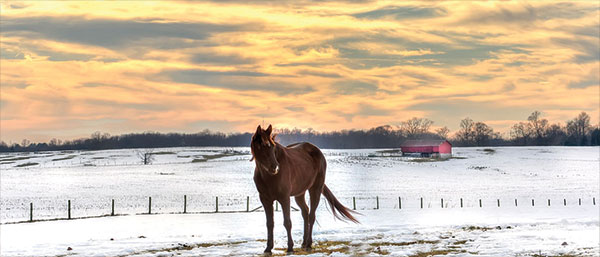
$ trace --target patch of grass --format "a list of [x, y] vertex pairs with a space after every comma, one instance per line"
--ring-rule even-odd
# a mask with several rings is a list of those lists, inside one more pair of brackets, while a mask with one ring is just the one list
[[482, 150], [487, 154], [493, 154], [497, 151], [496, 150], [488, 148], [486, 148]]
[[[469, 226], [467, 227], [463, 227], [462, 229], [466, 231], [473, 231], [477, 230], [484, 231], [484, 232], [490, 230], [499, 230], [504, 229], [500, 226], [492, 227], [487, 227], [473, 226]], [[507, 229], [512, 229], [512, 226], [508, 226], [504, 228]]]
[[123, 257], [133, 255], [153, 254], [161, 252], [172, 252], [176, 251], [187, 250], [187, 251], [202, 247], [203, 248], [219, 246], [229, 246], [236, 245], [244, 243], [247, 243], [247, 241], [238, 241], [234, 242], [212, 243], [197, 243], [193, 244], [179, 243], [175, 246], [166, 248], [147, 250], [132, 253], [125, 255], [121, 255], [117, 257]]
[[[293, 255], [304, 255], [319, 254], [327, 256], [335, 253], [339, 253], [349, 255], [350, 253], [350, 241], [317, 241], [313, 243], [313, 247], [311, 251], [306, 251], [300, 248], [295, 248]], [[271, 256], [285, 256], [288, 254], [284, 252], [287, 251], [287, 248], [273, 248], [276, 250], [282, 251], [285, 253], [277, 253]], [[354, 253], [352, 256], [356, 256]]]
[[455, 245], [464, 244], [469, 241], [467, 240], [461, 240], [457, 241], [453, 243]]
[[578, 255], [570, 254], [566, 253], [568, 254], [549, 255], [541, 254], [536, 254], [530, 255], [533, 257], [576, 257], [581, 256], [583, 255]]
[[52, 159], [51, 161], [59, 161], [72, 159], [76, 157], [76, 155], [70, 155], [65, 157]]
[[415, 158], [413, 159], [409, 159], [408, 162], [424, 163], [425, 162], [437, 162], [446, 161], [449, 159], [447, 158]]
[[106, 157], [94, 157], [91, 159], [106, 159]]
[[0, 162], [0, 165], [7, 164], [11, 164], [16, 162], [12, 161], [9, 161], [7, 162]]
[[385, 246], [405, 246], [417, 244], [436, 244], [440, 242], [439, 240], [415, 240], [417, 241], [399, 242], [382, 242], [370, 243], [370, 245], [374, 247]]
[[487, 169], [489, 167], [483, 166], [472, 166], [468, 167], [468, 169], [472, 169], [479, 170]]
[[463, 253], [467, 253], [467, 251], [466, 250], [448, 249], [440, 249], [436, 250], [432, 250], [425, 252], [417, 252], [417, 253], [413, 255], [408, 255], [411, 257], [426, 257], [443, 255], [454, 254]]
[[241, 154], [241, 152], [234, 151], [232, 152], [225, 152], [213, 155], [201, 155], [202, 159], [198, 158], [193, 159], [192, 162], [192, 163], [205, 162], [216, 159], [224, 157], [232, 156]]
[[457, 156], [453, 156], [449, 159], [467, 159], [467, 157]]
[[17, 167], [25, 167], [38, 165], [40, 163], [30, 162], [26, 162], [28, 163], [24, 163], [14, 166]]
[[397, 154], [401, 153], [401, 150], [399, 149], [392, 149], [390, 150], [380, 150], [376, 151], [377, 153], [386, 154]]
[[161, 152], [156, 152], [150, 153], [153, 155], [167, 155], [176, 154], [175, 152], [163, 151]]
[[12, 157], [0, 159], [0, 161], [15, 161], [24, 160], [32, 158], [32, 156], [22, 156], [18, 157]]

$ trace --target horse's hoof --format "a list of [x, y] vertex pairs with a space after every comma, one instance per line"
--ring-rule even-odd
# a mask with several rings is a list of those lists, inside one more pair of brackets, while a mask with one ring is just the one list
[[290, 255], [294, 254], [293, 248], [292, 250], [290, 250], [288, 249], [286, 253], [288, 254], [286, 255]]
[[310, 247], [303, 247], [303, 250], [307, 252], [311, 252], [312, 250], [312, 248]]
[[270, 256], [272, 253], [270, 249], [266, 249], [265, 251], [264, 249], [264, 255], [266, 256]]

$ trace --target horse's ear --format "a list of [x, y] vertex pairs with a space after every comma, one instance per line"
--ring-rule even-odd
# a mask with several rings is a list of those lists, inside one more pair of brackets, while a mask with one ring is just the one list
[[276, 133], [274, 133], [271, 137], [272, 140], [275, 141], [276, 137], [278, 134]]
[[270, 124], [266, 130], [267, 135], [271, 135], [272, 130], [272, 126]]
[[262, 129], [260, 125], [258, 125], [256, 132], [257, 133], [261, 132]]

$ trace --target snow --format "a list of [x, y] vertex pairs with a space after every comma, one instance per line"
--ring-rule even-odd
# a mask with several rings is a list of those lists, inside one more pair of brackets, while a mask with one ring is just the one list
[[[420, 162], [414, 158], [382, 156], [377, 149], [343, 150], [323, 150], [328, 161], [326, 184], [345, 205], [351, 207], [354, 196], [362, 225], [355, 225], [333, 220], [331, 214], [321, 204], [314, 236], [329, 252], [315, 252], [316, 257], [325, 254], [343, 256], [369, 253], [373, 255], [389, 253], [395, 256], [409, 256], [420, 252], [446, 250], [461, 256], [478, 255], [496, 256], [570, 253], [587, 256], [598, 256], [599, 211], [598, 207], [599, 193], [600, 147], [496, 147], [491, 151], [480, 148], [453, 148], [453, 155], [458, 158], [436, 162]], [[254, 164], [249, 161], [249, 148], [175, 148], [153, 149], [156, 159], [151, 165], [141, 165], [134, 149], [0, 154], [0, 256], [52, 256], [70, 254], [81, 256], [172, 256], [256, 255], [264, 250], [266, 235], [264, 212], [202, 214], [198, 212], [215, 212], [215, 197], [219, 197], [219, 211], [246, 211], [246, 196], [250, 197], [250, 209], [260, 206], [252, 178]], [[29, 220], [29, 203], [34, 203], [34, 219], [53, 219], [67, 217], [67, 200], [71, 200], [73, 218], [110, 214], [110, 200], [115, 198], [115, 212], [120, 215], [148, 212], [148, 197], [152, 197], [152, 212], [159, 215], [136, 215], [12, 224]], [[276, 248], [284, 248], [286, 240], [280, 213], [276, 213]], [[301, 242], [301, 216], [293, 211], [294, 235], [297, 247]], [[183, 195], [187, 195], [187, 210], [195, 214], [166, 214], [183, 212]], [[494, 229], [463, 229], [472, 226]], [[398, 208], [398, 197], [402, 198], [402, 209]], [[31, 166], [17, 167], [27, 163], [39, 163]], [[380, 209], [375, 210], [377, 196]], [[423, 197], [424, 209], [419, 208]], [[459, 207], [461, 197], [464, 208]]]
[[[575, 209], [566, 207], [516, 208], [499, 210], [474, 208], [458, 209], [389, 210], [363, 210], [359, 225], [336, 221], [324, 208], [317, 214], [318, 223], [315, 227], [314, 238], [317, 242], [338, 242], [349, 250], [336, 253], [343, 256], [364, 253], [376, 254], [377, 248], [394, 256], [409, 256], [418, 252], [450, 249], [463, 255], [508, 256], [535, 254], [580, 254], [586, 256], [597, 255], [599, 238], [598, 210], [597, 206], [582, 206]], [[1, 256], [54, 256], [68, 254], [79, 256], [219, 256], [225, 255], [240, 256], [251, 256], [261, 253], [265, 246], [266, 231], [263, 212], [246, 213], [141, 215], [1, 225]], [[280, 211], [275, 216], [275, 247], [274, 254], [283, 253], [287, 241]], [[292, 212], [293, 236], [297, 249], [301, 243], [302, 233], [302, 221], [299, 212]], [[314, 256], [322, 256], [323, 250], [316, 247]], [[327, 250], [337, 249], [333, 246]]]

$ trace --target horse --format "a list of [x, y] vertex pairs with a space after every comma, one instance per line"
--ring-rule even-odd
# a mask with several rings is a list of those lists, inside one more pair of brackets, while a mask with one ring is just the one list
[[[272, 135], [272, 128], [270, 124], [265, 131], [259, 125], [250, 142], [252, 157], [250, 161], [255, 161], [254, 180], [262, 204], [266, 215], [266, 222], [268, 238], [265, 253], [270, 254], [273, 247], [273, 202], [277, 201], [281, 204], [284, 221], [283, 225], [287, 232], [287, 252], [292, 254], [294, 245], [291, 233], [292, 224], [290, 217], [290, 197], [294, 197], [296, 202], [300, 209], [304, 223], [304, 231], [302, 248], [307, 251], [311, 251], [313, 226], [316, 219], [315, 213], [319, 203], [321, 194], [325, 197], [335, 218], [360, 223], [351, 213], [358, 214], [340, 203], [325, 184], [326, 166], [326, 160], [320, 149], [314, 145], [307, 142], [296, 143], [284, 146], [275, 141], [275, 135]], [[310, 197], [310, 212], [305, 200], [305, 194], [308, 189]]]

